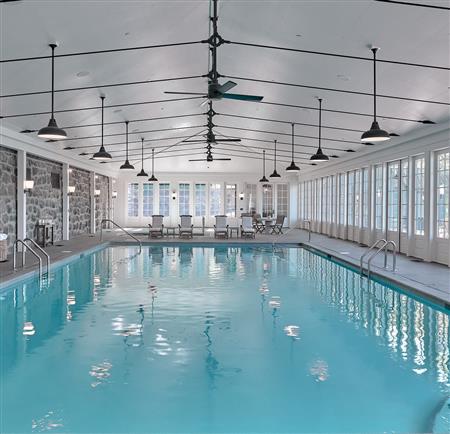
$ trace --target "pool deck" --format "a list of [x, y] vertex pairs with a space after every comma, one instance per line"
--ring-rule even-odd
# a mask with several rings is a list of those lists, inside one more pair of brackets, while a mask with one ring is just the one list
[[[240, 238], [218, 239], [214, 238], [212, 231], [207, 231], [204, 236], [196, 236], [192, 239], [181, 239], [177, 236], [170, 236], [158, 239], [151, 239], [140, 229], [128, 229], [145, 244], [190, 243], [206, 244], [211, 243], [238, 244], [279, 243], [290, 243], [301, 244], [321, 252], [354, 267], [359, 267], [359, 258], [368, 249], [353, 242], [341, 240], [313, 233], [309, 242], [307, 231], [296, 229], [286, 230], [283, 235], [273, 235], [257, 234], [255, 239], [244, 239]], [[374, 275], [379, 278], [388, 280], [399, 286], [444, 305], [450, 310], [450, 268], [436, 263], [417, 262], [403, 255], [397, 255], [397, 269], [395, 273], [383, 268], [382, 254], [373, 261], [372, 271]], [[71, 240], [56, 242], [54, 246], [50, 246], [45, 249], [50, 256], [52, 264], [78, 255], [87, 250], [97, 248], [100, 244], [99, 235], [82, 235]], [[13, 271], [12, 257], [6, 262], [0, 263], [0, 289], [9, 282], [36, 270], [35, 258], [27, 254], [26, 267]], [[110, 243], [130, 244], [131, 239], [121, 232], [114, 230], [104, 231], [103, 242]], [[19, 253], [18, 262], [20, 263], [21, 258]], [[390, 258], [389, 258], [388, 266], [392, 263]], [[43, 264], [45, 269], [45, 260]]]

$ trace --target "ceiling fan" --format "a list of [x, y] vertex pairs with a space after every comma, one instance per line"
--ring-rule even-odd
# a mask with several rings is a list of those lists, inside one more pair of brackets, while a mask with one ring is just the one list
[[207, 126], [208, 130], [206, 134], [203, 139], [185, 140], [182, 142], [187, 143], [206, 143], [206, 158], [198, 159], [191, 159], [188, 161], [204, 161], [208, 162], [219, 161], [230, 161], [232, 158], [214, 158], [212, 154], [212, 145], [215, 144], [225, 142], [239, 142], [242, 140], [238, 138], [217, 138], [213, 131], [214, 124], [213, 121], [213, 117], [215, 113], [212, 107], [212, 101], [209, 101], [209, 109], [207, 113], [208, 119]]
[[263, 96], [250, 95], [230, 93], [228, 91], [235, 87], [238, 84], [232, 81], [228, 81], [222, 84], [218, 82], [220, 75], [217, 70], [217, 48], [225, 42], [223, 38], [218, 34], [217, 27], [218, 16], [217, 11], [217, 4], [218, 0], [213, 0], [213, 15], [210, 19], [213, 27], [213, 31], [210, 37], [206, 42], [208, 42], [210, 46], [211, 56], [211, 71], [205, 76], [209, 78], [207, 94], [203, 92], [189, 92], [165, 91], [166, 94], [187, 95], [196, 95], [203, 96], [209, 100], [215, 100], [226, 99], [258, 102], [262, 100]]

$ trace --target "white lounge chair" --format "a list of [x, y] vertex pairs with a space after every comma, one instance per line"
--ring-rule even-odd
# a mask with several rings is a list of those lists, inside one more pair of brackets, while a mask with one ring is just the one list
[[179, 235], [180, 239], [183, 236], [187, 236], [191, 238], [193, 237], [193, 231], [192, 216], [190, 215], [182, 215], [180, 216], [181, 222], [181, 224], [179, 224]]
[[255, 238], [255, 230], [253, 227], [253, 218], [248, 216], [244, 216], [243, 218], [242, 216], [241, 233], [241, 237], [250, 237]]
[[164, 227], [163, 222], [163, 215], [152, 215], [152, 224], [149, 224], [149, 238], [162, 237], [163, 237], [163, 231]]
[[228, 231], [227, 216], [223, 215], [219, 215], [215, 216], [216, 223], [214, 226], [214, 234], [215, 238], [221, 236], [225, 238], [228, 238]]

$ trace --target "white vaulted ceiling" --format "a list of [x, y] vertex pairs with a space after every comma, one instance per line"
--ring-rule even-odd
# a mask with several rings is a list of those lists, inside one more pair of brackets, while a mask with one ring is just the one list
[[[206, 171], [207, 163], [189, 163], [187, 158], [201, 158], [202, 145], [175, 145], [179, 140], [204, 130], [206, 107], [201, 107], [201, 99], [107, 108], [112, 105], [173, 99], [178, 96], [164, 94], [164, 90], [206, 92], [207, 78], [113, 87], [101, 87], [106, 84], [202, 75], [208, 72], [208, 44], [196, 44], [185, 46], [56, 58], [56, 89], [93, 86], [93, 89], [55, 93], [55, 109], [59, 110], [100, 107], [99, 94], [106, 94], [105, 123], [130, 121], [130, 159], [139, 169], [140, 136], [144, 136], [146, 158], [154, 145], [158, 153], [170, 145], [174, 146], [157, 154], [156, 167], [158, 172]], [[377, 58], [449, 67], [449, 11], [371, 1], [224, 1], [219, 2], [219, 33], [227, 40], [367, 57], [371, 57], [370, 44], [381, 47]], [[50, 55], [48, 43], [56, 41], [60, 44], [55, 53], [60, 54], [203, 40], [209, 37], [209, 1], [37, 1], [1, 3], [1, 60]], [[296, 126], [296, 135], [317, 137], [317, 96], [323, 98], [323, 109], [372, 114], [371, 96], [271, 84], [232, 78], [239, 85], [231, 92], [264, 95], [264, 104], [225, 100], [214, 102], [214, 109], [219, 113], [268, 119], [273, 121], [238, 118], [219, 115], [215, 117], [216, 132], [244, 139], [239, 145], [219, 145], [215, 152], [217, 156], [234, 155], [231, 162], [213, 162], [209, 169], [220, 172], [260, 172], [261, 160], [245, 158], [246, 152], [257, 152], [253, 157], [259, 158], [262, 148], [272, 150], [271, 140], [280, 140], [279, 172], [283, 172], [290, 159], [290, 125], [272, 120], [309, 124]], [[219, 47], [218, 70], [223, 75], [372, 93], [372, 64], [368, 61], [226, 44]], [[434, 104], [385, 98], [378, 98], [379, 121], [383, 129], [402, 136], [418, 128], [428, 128], [421, 123], [382, 118], [383, 116], [417, 120], [429, 119], [437, 123], [449, 122], [449, 70], [378, 63], [378, 94], [443, 102], [447, 104]], [[324, 111], [323, 121], [324, 129], [324, 152], [346, 158], [348, 149], [365, 153], [368, 148], [359, 143], [360, 134], [370, 127], [371, 117]], [[100, 135], [100, 126], [81, 126], [100, 123], [100, 113], [98, 109], [56, 113], [57, 124], [66, 129], [70, 140], [57, 143], [47, 143], [49, 148], [76, 147], [65, 152], [85, 161], [90, 156], [78, 156], [80, 152], [94, 153], [98, 148]], [[1, 95], [50, 90], [50, 59], [1, 63]], [[8, 116], [50, 111], [50, 94], [1, 98], [2, 125], [15, 131], [37, 130], [48, 123], [49, 115]], [[105, 126], [105, 145], [114, 158], [110, 166], [118, 169], [124, 158], [124, 123]], [[303, 168], [308, 168], [308, 160], [317, 145], [317, 138], [296, 137], [296, 161]], [[136, 122], [132, 120], [199, 113], [197, 116]], [[297, 105], [303, 108], [265, 104], [270, 102]], [[427, 4], [450, 6], [448, 1], [433, 1]], [[385, 146], [394, 146], [397, 137]]]

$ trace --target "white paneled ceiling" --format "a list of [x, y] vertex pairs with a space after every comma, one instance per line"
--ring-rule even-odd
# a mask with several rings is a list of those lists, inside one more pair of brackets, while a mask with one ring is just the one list
[[[214, 153], [221, 157], [232, 153], [232, 161], [209, 163], [209, 170], [220, 172], [260, 172], [262, 149], [272, 150], [272, 139], [280, 141], [279, 172], [290, 162], [290, 122], [296, 122], [296, 161], [302, 169], [310, 168], [308, 160], [317, 145], [317, 97], [323, 98], [323, 118], [324, 152], [346, 158], [346, 149], [367, 153], [368, 148], [359, 143], [360, 134], [371, 126], [372, 110], [371, 96], [256, 82], [250, 79], [256, 79], [363, 92], [372, 92], [372, 64], [368, 61], [243, 46], [234, 44], [219, 46], [218, 69], [221, 74], [240, 78], [232, 92], [264, 95], [263, 103], [220, 100], [214, 103], [216, 132], [224, 135], [244, 138], [239, 145], [218, 145]], [[56, 110], [88, 108], [84, 110], [56, 113], [57, 124], [67, 130], [69, 141], [48, 144], [48, 148], [70, 146], [77, 149], [65, 151], [82, 160], [90, 156], [78, 156], [80, 152], [92, 153], [98, 150], [100, 130], [100, 120], [100, 94], [106, 95], [105, 123], [119, 122], [105, 126], [105, 146], [114, 157], [111, 166], [117, 168], [124, 162], [124, 120], [130, 120], [130, 159], [139, 169], [140, 137], [145, 137], [145, 158], [150, 156], [152, 146], [156, 148], [156, 171], [206, 171], [207, 163], [188, 163], [189, 156], [201, 157], [202, 145], [175, 144], [184, 138], [201, 132], [206, 122], [201, 99], [167, 102], [153, 102], [177, 97], [164, 94], [164, 90], [206, 92], [207, 78], [111, 87], [103, 86], [109, 84], [202, 75], [208, 72], [208, 44], [181, 46], [56, 58], [56, 89], [93, 86], [92, 89], [58, 92], [55, 97]], [[449, 11], [443, 10], [371, 1], [234, 1], [224, 0], [219, 3], [219, 32], [226, 40], [366, 57], [371, 57], [370, 44], [381, 47], [378, 58], [449, 67]], [[48, 44], [57, 40], [59, 54], [204, 40], [209, 36], [209, 1], [38, 1], [1, 3], [1, 59], [9, 59], [50, 55]], [[428, 119], [438, 123], [449, 122], [449, 70], [380, 63], [378, 67], [378, 92], [384, 95], [436, 101], [446, 104], [429, 103], [389, 98], [378, 98], [378, 111], [382, 128], [401, 136], [427, 125], [407, 120], [384, 119], [388, 117], [416, 120]], [[1, 95], [50, 90], [50, 59], [1, 63]], [[50, 111], [50, 94], [1, 98], [2, 125], [16, 131], [37, 130], [48, 123], [49, 114], [15, 116]], [[427, 4], [450, 6], [448, 1], [434, 1]], [[145, 119], [198, 114], [178, 118], [151, 120]], [[285, 107], [267, 103], [283, 103], [302, 107]], [[260, 120], [227, 116], [223, 114], [266, 119]], [[391, 140], [387, 146], [392, 146], [402, 137]]]

